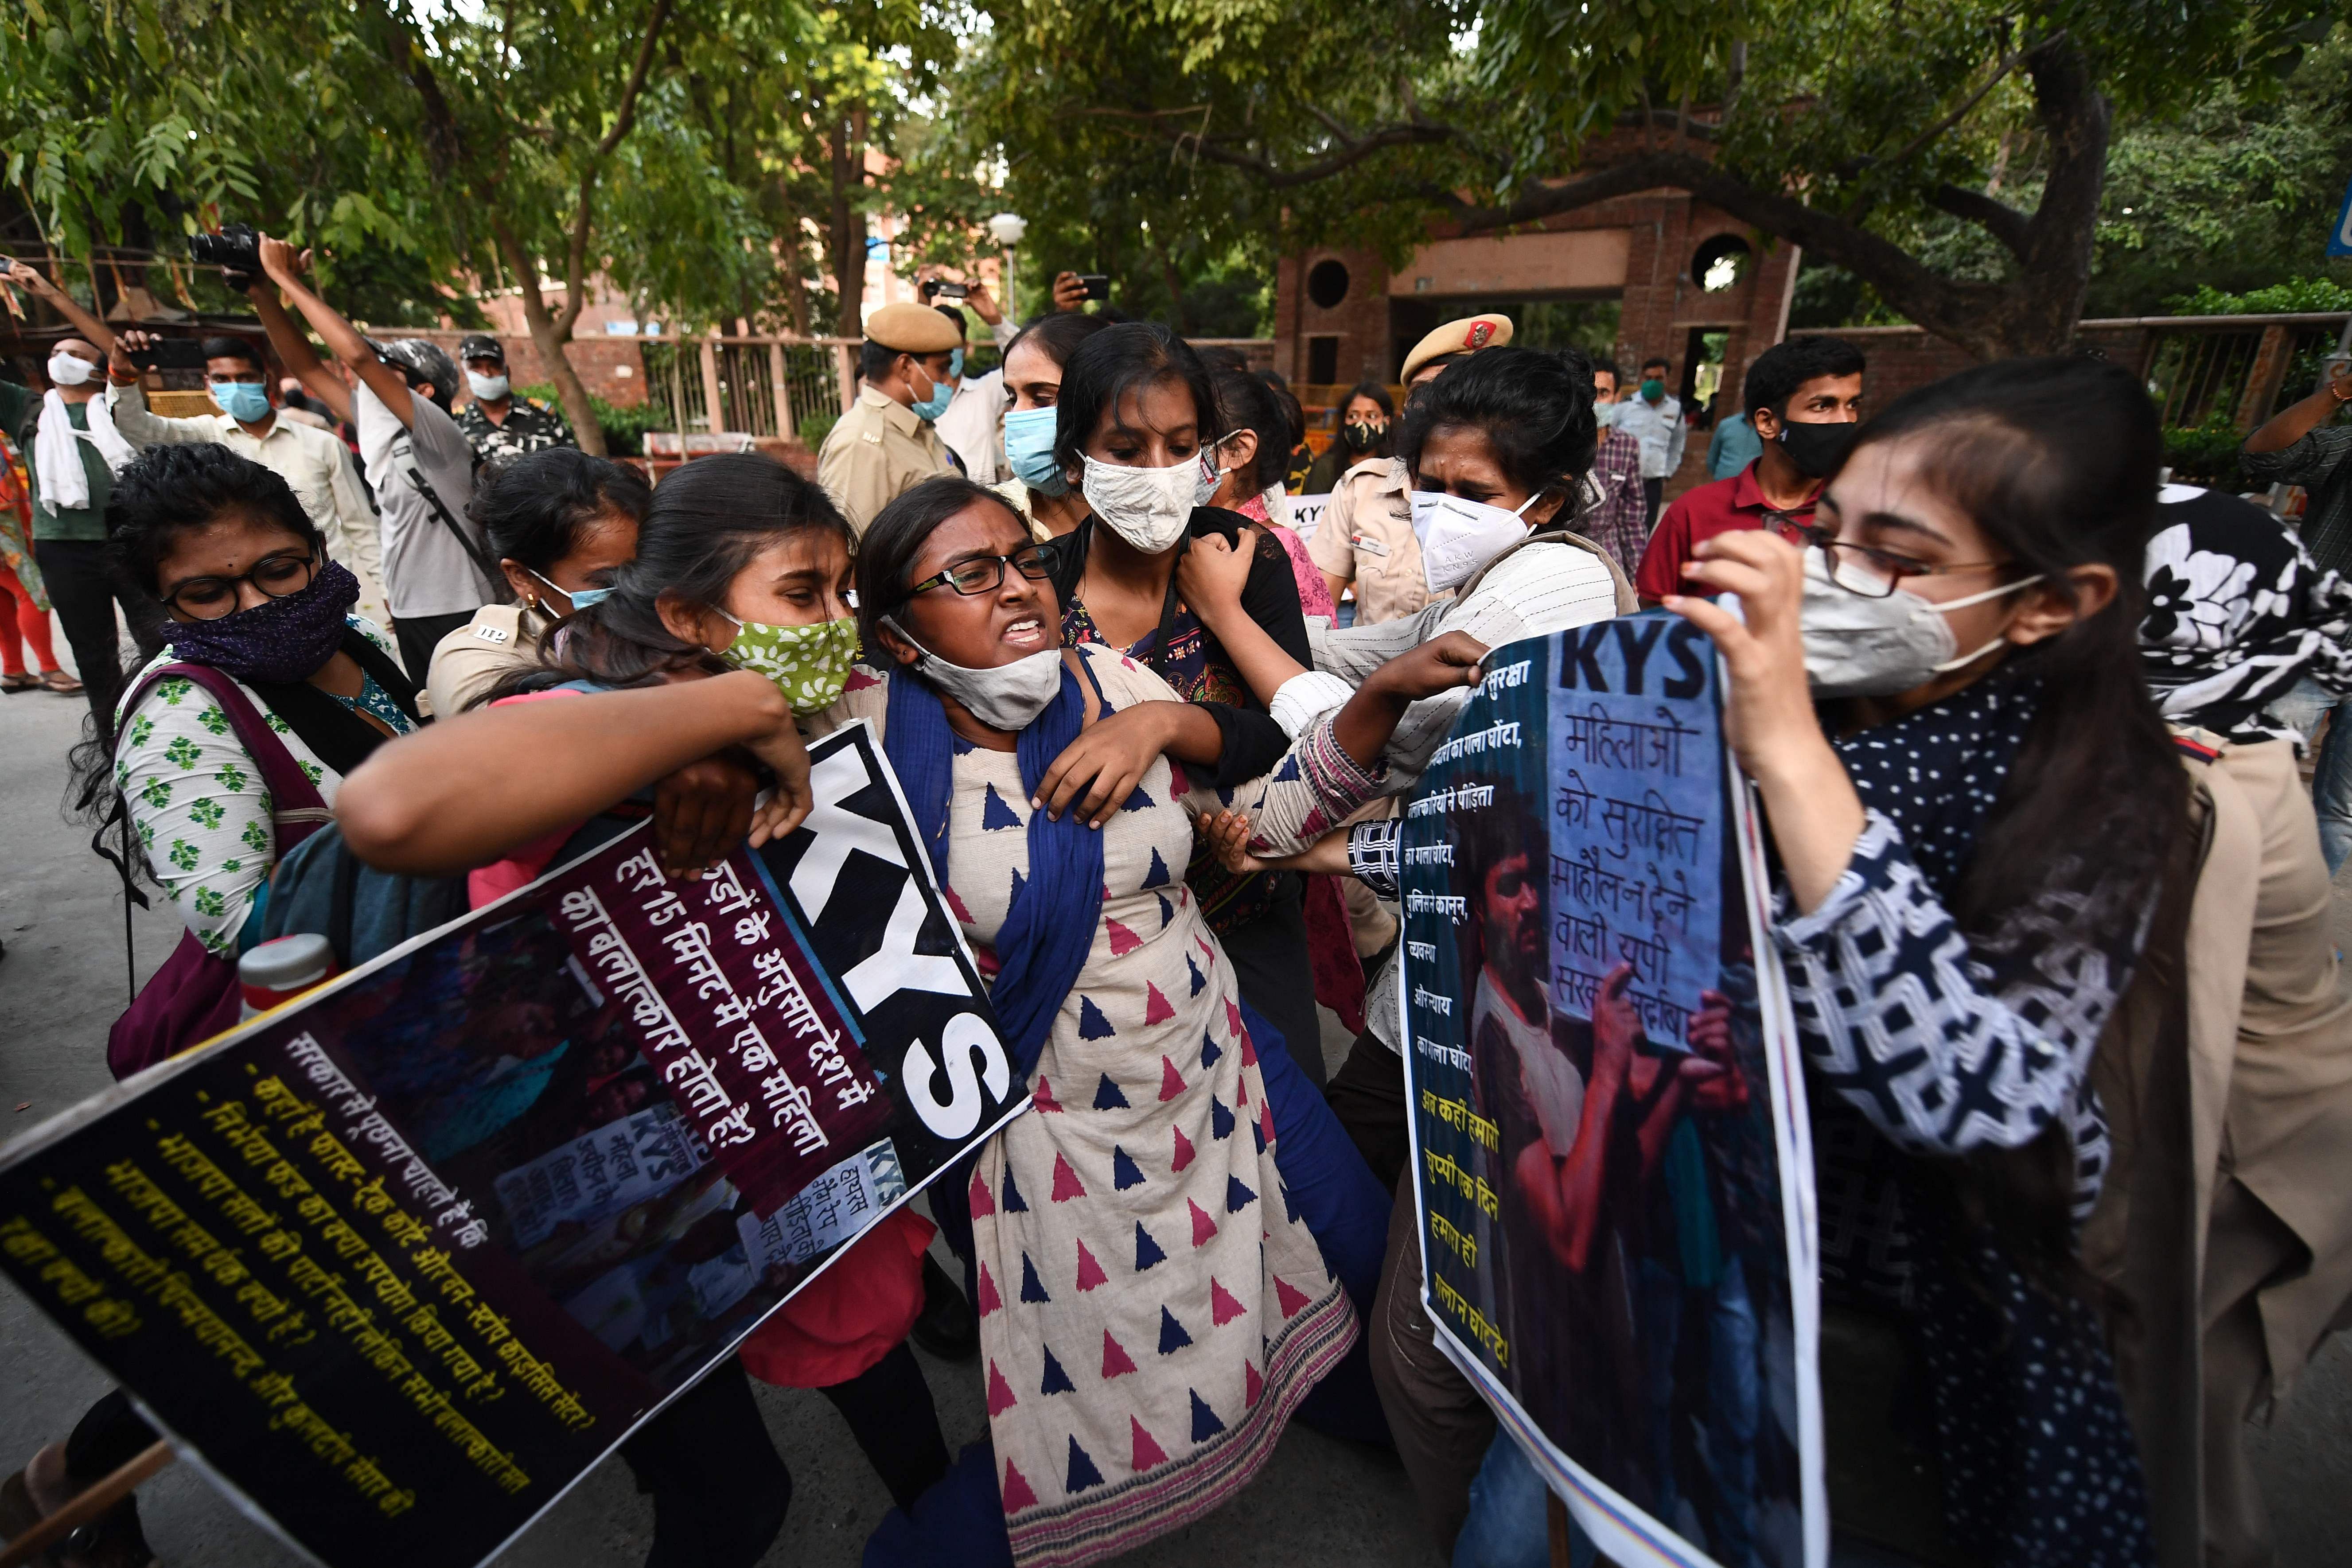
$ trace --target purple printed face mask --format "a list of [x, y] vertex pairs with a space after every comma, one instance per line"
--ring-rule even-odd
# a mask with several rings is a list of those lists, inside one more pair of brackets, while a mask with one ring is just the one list
[[299, 592], [211, 620], [170, 623], [166, 629], [173, 655], [177, 659], [214, 666], [240, 679], [266, 683], [289, 683], [308, 679], [337, 652], [346, 628], [345, 615], [359, 598], [359, 582], [347, 569], [331, 560], [319, 570], [309, 585]]

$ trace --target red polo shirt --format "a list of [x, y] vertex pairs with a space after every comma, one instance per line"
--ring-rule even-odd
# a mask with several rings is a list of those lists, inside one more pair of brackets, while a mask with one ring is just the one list
[[1766, 527], [1768, 519], [1778, 520], [1783, 537], [1801, 543], [1795, 526], [1812, 523], [1814, 500], [1783, 512], [1769, 508], [1757, 480], [1754, 461], [1732, 477], [1693, 489], [1670, 504], [1653, 532], [1633, 581], [1640, 598], [1654, 601], [1688, 591], [1681, 569], [1700, 541], [1731, 531]]

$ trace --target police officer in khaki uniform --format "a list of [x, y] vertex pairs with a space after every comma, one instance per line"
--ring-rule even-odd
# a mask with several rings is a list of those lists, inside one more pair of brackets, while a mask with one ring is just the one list
[[882, 306], [868, 318], [859, 364], [862, 385], [855, 402], [828, 434], [819, 452], [817, 478], [860, 534], [891, 500], [927, 479], [955, 469], [933, 423], [947, 408], [961, 369], [961, 337], [937, 310], [918, 303]]
[[[1402, 457], [1360, 462], [1343, 474], [1307, 547], [1337, 601], [1349, 583], [1354, 585], [1357, 625], [1396, 620], [1416, 614], [1431, 601], [1418, 542], [1412, 525], [1411, 480]], [[1514, 334], [1511, 320], [1496, 313], [1450, 321], [1427, 334], [1404, 359], [1402, 374], [1409, 410], [1414, 392], [1450, 364], [1485, 348], [1507, 344]]]

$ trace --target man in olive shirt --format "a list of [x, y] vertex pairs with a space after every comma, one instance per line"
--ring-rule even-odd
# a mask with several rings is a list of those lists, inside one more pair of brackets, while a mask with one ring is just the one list
[[905, 302], [878, 308], [868, 321], [860, 359], [861, 390], [825, 438], [819, 452], [818, 479], [860, 535], [887, 502], [928, 478], [955, 470], [933, 423], [947, 409], [961, 373], [961, 335], [936, 310]]
[[[99, 320], [32, 267], [16, 260], [5, 264], [5, 281], [34, 293], [62, 314], [81, 335], [58, 340], [47, 363], [54, 392], [47, 394], [0, 380], [0, 420], [24, 459], [32, 485], [32, 541], [34, 555], [68, 640], [102, 739], [111, 742], [112, 710], [123, 679], [113, 589], [105, 559], [105, 511], [116, 463], [128, 461], [133, 451], [101, 410], [94, 425], [89, 412], [105, 385], [104, 368], [114, 334]], [[43, 455], [59, 450], [58, 432], [42, 426], [60, 413], [66, 418], [79, 472], [59, 472]], [[119, 598], [133, 627], [159, 618], [157, 610], [125, 595]]]

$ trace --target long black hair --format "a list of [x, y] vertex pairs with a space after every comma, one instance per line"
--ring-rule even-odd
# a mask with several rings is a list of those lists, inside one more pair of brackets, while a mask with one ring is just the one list
[[1042, 352], [1055, 366], [1066, 366], [1081, 343], [1113, 324], [1104, 317], [1072, 311], [1055, 311], [1030, 321], [1004, 349], [1004, 359], [1008, 362], [1013, 352], [1025, 344]]
[[652, 501], [652, 489], [634, 468], [561, 446], [504, 458], [487, 466], [478, 477], [467, 514], [482, 531], [495, 554], [541, 574], [577, 548], [583, 532], [607, 514], [617, 513], [641, 524]]
[[1295, 441], [1289, 415], [1265, 383], [1245, 367], [1219, 369], [1213, 380], [1220, 406], [1220, 421], [1228, 432], [1252, 431], [1256, 438], [1256, 449], [1247, 473], [1242, 475], [1241, 494], [1245, 498], [1260, 494], [1284, 480]]
[[1125, 322], [1113, 325], [1085, 339], [1064, 364], [1064, 376], [1056, 404], [1058, 414], [1054, 458], [1066, 473], [1081, 467], [1082, 451], [1105, 416], [1117, 418], [1122, 403], [1130, 395], [1162, 384], [1182, 384], [1195, 405], [1198, 434], [1204, 447], [1226, 433], [1211, 375], [1193, 348], [1159, 322]]
[[580, 679], [622, 688], [655, 684], [669, 673], [697, 668], [718, 674], [725, 668], [708, 650], [673, 637], [662, 621], [658, 605], [664, 596], [690, 608], [719, 609], [736, 576], [761, 552], [784, 537], [805, 531], [832, 533], [854, 554], [856, 536], [825, 491], [784, 465], [760, 454], [722, 454], [696, 459], [674, 471], [655, 489], [640, 525], [636, 557], [614, 574], [612, 595], [573, 615], [542, 649], [542, 665], [503, 680], [485, 700]]
[[1410, 400], [1395, 449], [1412, 470], [1417, 470], [1423, 447], [1433, 432], [1470, 428], [1485, 436], [1505, 477], [1531, 496], [1554, 494], [1562, 498], [1562, 522], [1591, 467], [1599, 442], [1591, 362], [1580, 350], [1546, 351], [1509, 346], [1486, 349], [1449, 367]]
[[[2078, 602], [2071, 569], [2104, 564], [2116, 577], [2115, 597], [2058, 635], [2012, 651], [1987, 679], [2040, 680], [2038, 711], [1958, 884], [1953, 911], [1974, 949], [2000, 962], [2069, 941], [2096, 950], [2099, 933], [2124, 933], [2158, 985], [2178, 978], [2180, 902], [2191, 880], [2190, 783], [2144, 681], [2137, 631], [2145, 613], [2144, 555], [2154, 529], [2161, 440], [2157, 412], [2136, 376], [2118, 366], [2083, 356], [2012, 360], [1974, 368], [1905, 395], [1862, 428], [1854, 450], [1906, 440], [1917, 447], [1917, 481], [1968, 514], [2020, 577], [2039, 574], [2042, 589]], [[2070, 1205], [2075, 1178], [2073, 1142], [2056, 1124], [2023, 1149], [1972, 1153], [1952, 1172], [1964, 1213], [1990, 1225], [2014, 1245], [2021, 1261], [2045, 1280], [2074, 1279]]]

